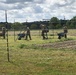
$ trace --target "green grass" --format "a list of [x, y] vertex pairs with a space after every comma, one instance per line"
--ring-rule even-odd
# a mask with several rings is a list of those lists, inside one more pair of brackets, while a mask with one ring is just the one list
[[18, 50], [20, 49], [16, 50], [13, 51], [12, 49], [10, 52], [10, 62], [8, 62], [6, 56], [8, 55], [4, 54], [4, 51], [2, 54], [0, 57], [1, 57], [0, 62], [0, 74], [2, 75], [6, 74], [4, 75], [51, 75], [49, 74], [54, 75], [75, 75], [76, 73], [76, 53], [73, 49], [73, 51], [69, 50], [40, 50], [42, 51], [38, 50], [32, 50], [24, 49], [26, 50], [22, 49]]
[[0, 75], [76, 75], [76, 50], [62, 49], [56, 49], [46, 48], [46, 49], [44, 48], [40, 48], [34, 45], [40, 44], [44, 44], [49, 43], [58, 42], [70, 40], [75, 40], [76, 38], [76, 37], [73, 36], [73, 37], [68, 36], [70, 37], [66, 40], [63, 37], [62, 40], [58, 40], [56, 35], [55, 37], [54, 35], [54, 38], [53, 38], [49, 36], [50, 39], [46, 40], [41, 40], [43, 39], [39, 36], [32, 36], [32, 40], [28, 40], [28, 41], [23, 39], [21, 40], [14, 41], [13, 36], [9, 36], [9, 48], [10, 58], [10, 62], [8, 62], [7, 57], [7, 52], [6, 47], [7, 49], [6, 45], [7, 46], [6, 44], [6, 40], [0, 39]]

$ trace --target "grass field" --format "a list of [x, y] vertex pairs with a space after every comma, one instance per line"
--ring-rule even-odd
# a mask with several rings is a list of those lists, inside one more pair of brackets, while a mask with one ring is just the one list
[[[61, 32], [61, 30], [56, 30], [54, 31], [55, 35], [54, 37], [49, 35], [52, 34], [52, 31], [51, 31], [48, 33], [49, 37], [50, 38], [46, 40], [42, 40], [42, 36], [41, 38], [40, 33], [41, 31], [32, 30], [31, 32], [32, 38], [32, 40], [27, 40], [21, 39], [23, 40], [18, 40], [14, 41], [13, 31], [12, 33], [10, 30], [9, 34], [9, 38], [8, 36], [9, 40], [8, 39], [9, 43], [9, 51], [10, 57], [9, 55], [10, 60], [8, 63], [7, 56], [7, 44], [6, 40], [5, 40], [1, 38], [0, 39], [0, 75], [76, 75], [76, 49], [69, 49], [65, 48], [61, 49], [56, 49], [55, 47], [55, 49], [51, 47], [40, 47], [36, 45], [42, 45], [50, 43], [53, 44], [51, 43], [56, 43], [66, 41], [63, 37], [61, 40], [57, 39], [57, 35], [56, 34], [57, 32]], [[67, 38], [67, 41], [72, 40], [76, 40], [76, 30], [69, 30], [68, 36], [69, 40]], [[16, 32], [16, 34], [18, 33], [20, 32]], [[17, 38], [17, 37], [18, 36], [14, 37]], [[76, 46], [76, 41], [75, 44]]]

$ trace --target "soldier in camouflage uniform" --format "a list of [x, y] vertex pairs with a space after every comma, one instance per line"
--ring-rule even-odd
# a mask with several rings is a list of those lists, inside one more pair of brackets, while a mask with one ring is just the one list
[[67, 26], [65, 26], [63, 27], [64, 31], [64, 37], [67, 38], [67, 35], [68, 31]]
[[29, 37], [29, 39], [32, 40], [31, 37], [30, 31], [29, 27], [27, 27], [26, 34], [26, 39], [24, 40], [28, 40], [28, 35]]

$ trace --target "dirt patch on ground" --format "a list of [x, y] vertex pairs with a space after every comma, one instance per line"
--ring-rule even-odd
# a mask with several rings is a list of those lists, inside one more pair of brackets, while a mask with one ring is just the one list
[[70, 41], [59, 42], [46, 44], [37, 45], [44, 48], [49, 48], [62, 49], [76, 49], [76, 40], [72, 40]]

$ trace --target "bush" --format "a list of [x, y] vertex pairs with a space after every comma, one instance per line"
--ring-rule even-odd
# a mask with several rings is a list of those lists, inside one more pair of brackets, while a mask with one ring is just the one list
[[27, 48], [27, 45], [23, 44], [21, 44], [20, 43], [19, 48], [24, 49], [22, 48]]

